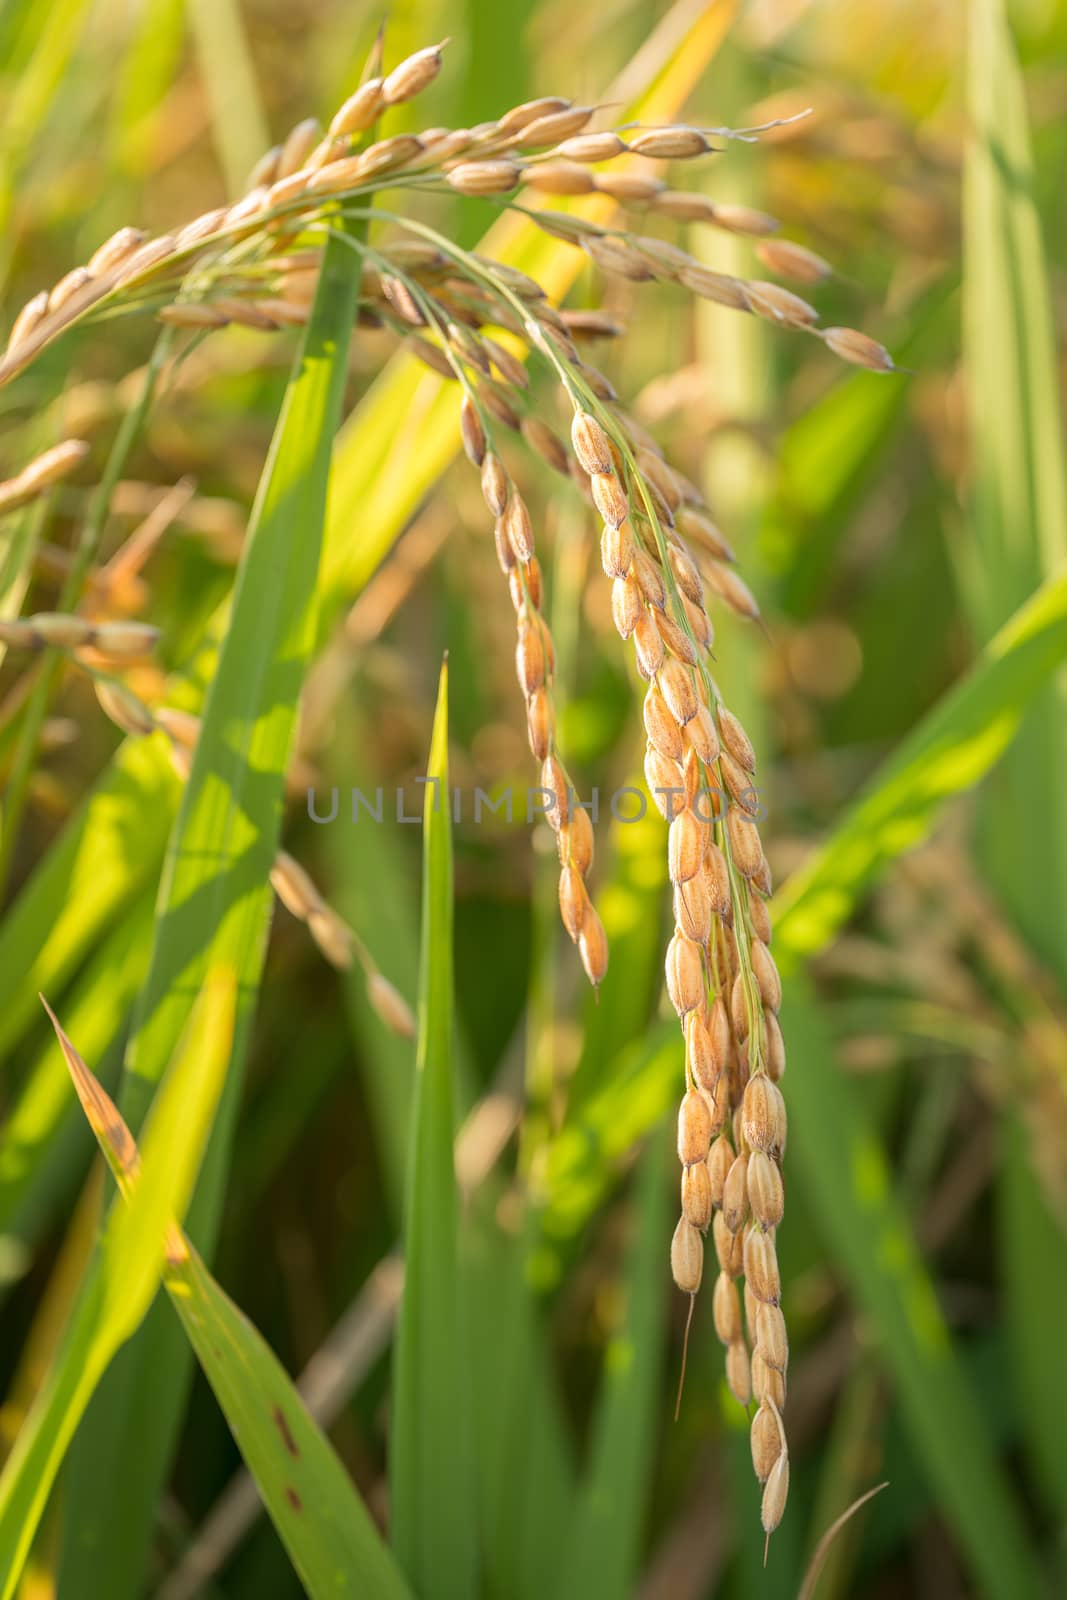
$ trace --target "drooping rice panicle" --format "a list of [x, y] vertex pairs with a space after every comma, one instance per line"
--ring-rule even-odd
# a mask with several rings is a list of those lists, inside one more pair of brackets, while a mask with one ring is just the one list
[[[756, 1401], [750, 1440], [768, 1535], [782, 1518], [789, 1481], [784, 1415], [788, 1353], [775, 1242], [784, 1212], [781, 986], [770, 948], [770, 878], [757, 826], [756, 753], [711, 673], [709, 596], [752, 621], [760, 610], [700, 492], [674, 468], [585, 354], [590, 341], [622, 334], [620, 321], [601, 310], [558, 308], [525, 272], [466, 251], [381, 195], [396, 191], [408, 206], [423, 193], [486, 197], [584, 253], [600, 273], [632, 283], [663, 283], [820, 341], [840, 359], [878, 373], [895, 369], [887, 350], [859, 330], [821, 326], [816, 306], [776, 281], [716, 272], [682, 248], [627, 224], [627, 215], [704, 225], [751, 239], [760, 271], [814, 289], [832, 270], [816, 251], [778, 236], [778, 222], [764, 212], [672, 187], [669, 164], [707, 156], [729, 139], [759, 133], [683, 125], [597, 127], [598, 108], [543, 96], [472, 128], [378, 133], [389, 108], [413, 100], [441, 71], [438, 45], [363, 83], [326, 126], [305, 119], [255, 165], [244, 196], [156, 239], [127, 226], [16, 316], [0, 368], [0, 385], [22, 371], [51, 340], [83, 318], [141, 311], [196, 339], [230, 326], [272, 334], [307, 322], [327, 234], [340, 217], [375, 221], [375, 241], [348, 239], [364, 260], [357, 326], [391, 335], [436, 375], [456, 384], [463, 448], [478, 477], [516, 617], [516, 674], [560, 860], [560, 916], [594, 986], [606, 974], [608, 942], [588, 892], [594, 833], [557, 745], [553, 655], [531, 508], [509, 463], [509, 435], [577, 486], [597, 515], [613, 620], [644, 682], [645, 780], [666, 821], [674, 926], [665, 961], [666, 990], [683, 1032], [684, 1089], [677, 1122], [682, 1204], [669, 1255], [676, 1284], [693, 1301], [701, 1285], [709, 1229], [717, 1262], [711, 1309], [730, 1389], [743, 1406]], [[411, 1013], [299, 864], [282, 853], [270, 874], [275, 891], [337, 967], [362, 962], [372, 1003], [389, 1025], [408, 1032]], [[0, 640], [29, 647], [93, 648], [123, 659], [144, 652], [156, 637], [147, 624], [44, 613], [0, 626]], [[106, 713], [131, 735], [166, 732], [178, 771], [188, 774], [198, 724], [165, 705], [151, 710], [125, 685], [97, 673], [97, 694]], [[22, 503], [77, 464], [86, 448], [71, 440], [0, 487], [0, 512]], [[569, 445], [540, 409], [526, 366], [545, 369], [570, 412]], [[597, 220], [548, 202], [599, 199]], [[605, 199], [623, 214], [617, 225], [603, 219]]]

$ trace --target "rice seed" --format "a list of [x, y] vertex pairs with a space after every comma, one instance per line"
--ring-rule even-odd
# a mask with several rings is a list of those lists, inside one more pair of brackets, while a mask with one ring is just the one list
[[512, 108], [498, 119], [498, 131], [503, 136], [509, 136], [522, 131], [540, 118], [569, 109], [571, 101], [557, 97], [540, 97]]
[[697, 544], [715, 559], [726, 562], [734, 562], [735, 556], [734, 551], [715, 524], [701, 511], [692, 506], [682, 505], [676, 514], [676, 524], [679, 532]]
[[777, 284], [760, 281], [751, 281], [743, 284], [743, 297], [748, 308], [761, 318], [794, 328], [810, 328], [818, 322], [819, 312], [799, 296]]
[[758, 1480], [761, 1484], [766, 1482], [782, 1451], [782, 1446], [778, 1413], [771, 1401], [760, 1405], [752, 1421], [750, 1432], [750, 1440], [753, 1468]]
[[481, 486], [484, 500], [491, 514], [495, 517], [502, 517], [507, 507], [509, 488], [509, 480], [500, 460], [491, 450], [484, 455], [481, 471]]
[[536, 610], [540, 610], [543, 597], [543, 585], [540, 565], [536, 557], [522, 567], [516, 566], [508, 574], [509, 588], [513, 605], [517, 613], [522, 611], [529, 595], [529, 602]]
[[527, 722], [528, 740], [532, 753], [536, 759], [543, 761], [550, 751], [554, 733], [554, 715], [550, 699], [545, 688], [541, 687], [532, 693], [527, 699]]
[[722, 704], [717, 707], [720, 730], [724, 747], [738, 764], [748, 773], [754, 772], [756, 763], [754, 749], [739, 719]]
[[546, 675], [546, 654], [540, 626], [527, 626], [520, 628], [516, 648], [516, 671], [518, 680], [524, 696], [530, 696], [544, 684]]
[[517, 142], [524, 147], [543, 148], [558, 144], [582, 131], [592, 116], [594, 108], [589, 106], [570, 106], [540, 114], [522, 127]]
[[694, 1227], [704, 1233], [711, 1222], [712, 1206], [710, 1180], [706, 1161], [683, 1167], [681, 1178], [681, 1203], [683, 1216]]
[[664, 195], [665, 187], [662, 181], [644, 174], [629, 172], [607, 172], [595, 174], [595, 186], [597, 191], [626, 204], [647, 204], [657, 203], [657, 197]]
[[569, 458], [564, 446], [551, 429], [536, 417], [529, 416], [522, 419], [521, 432], [527, 442], [545, 462], [557, 472], [565, 476], [569, 473]]
[[279, 152], [275, 171], [270, 182], [286, 178], [301, 170], [322, 137], [322, 127], [317, 118], [308, 118], [296, 124], [286, 138]]
[[690, 939], [705, 947], [710, 940], [712, 914], [710, 901], [702, 872], [687, 881], [679, 881], [674, 890], [673, 899], [675, 920], [681, 931]]
[[485, 432], [476, 408], [469, 395], [464, 395], [460, 411], [460, 423], [463, 448], [468, 458], [475, 467], [481, 467], [485, 461], [487, 446]]
[[518, 187], [522, 174], [520, 168], [513, 163], [502, 160], [487, 160], [475, 162], [464, 162], [454, 167], [445, 174], [446, 180], [451, 187], [461, 194], [473, 196], [509, 193]]
[[41, 291], [30, 299], [22, 308], [16, 317], [9, 336], [7, 348], [10, 352], [27, 338], [46, 316], [48, 309], [48, 291]]
[[[669, 944], [665, 964], [667, 990], [672, 1003], [681, 1018], [703, 1006], [705, 997], [703, 965], [701, 946], [676, 930]], [[706, 1157], [707, 1151], [706, 1144], [699, 1159]]]
[[579, 410], [574, 413], [571, 426], [571, 438], [575, 454], [582, 468], [589, 476], [610, 474], [614, 473], [615, 466], [610, 443], [607, 435], [597, 420], [587, 412]]
[[730, 1141], [723, 1133], [715, 1138], [710, 1150], [707, 1162], [713, 1207], [723, 1207], [726, 1178], [734, 1162], [734, 1151]]
[[329, 125], [328, 136], [331, 140], [345, 139], [364, 132], [372, 126], [382, 109], [384, 81], [380, 76], [366, 81], [341, 105]]
[[657, 684], [675, 720], [683, 727], [697, 715], [698, 702], [691, 673], [675, 658], [666, 659], [657, 675]]
[[421, 49], [402, 61], [391, 73], [386, 76], [382, 85], [382, 100], [386, 106], [393, 106], [414, 98], [432, 83], [441, 69], [443, 44]]
[[573, 942], [578, 943], [589, 907], [589, 899], [583, 877], [576, 867], [568, 865], [561, 870], [559, 882], [559, 902], [561, 918], [563, 925]]
[[[487, 335], [483, 335], [483, 346], [493, 365], [504, 381], [520, 391], [529, 387], [529, 375], [523, 363], [496, 340]], [[526, 427], [521, 423], [524, 433]]]
[[755, 1150], [748, 1159], [746, 1173], [748, 1203], [755, 1218], [765, 1228], [775, 1228], [781, 1223], [784, 1213], [784, 1195], [781, 1173], [775, 1162], [761, 1150]]
[[683, 773], [677, 762], [665, 756], [650, 743], [646, 747], [644, 763], [644, 774], [649, 793], [657, 807], [666, 820], [671, 820], [678, 808], [679, 801], [684, 795]]
[[90, 447], [85, 440], [70, 439], [53, 446], [26, 465], [15, 477], [0, 484], [0, 515], [25, 504], [74, 471], [88, 456]]
[[396, 1034], [402, 1038], [413, 1039], [417, 1033], [416, 1019], [409, 1004], [392, 983], [379, 972], [373, 970], [367, 978], [367, 994], [371, 1005], [380, 1020]]
[[608, 966], [608, 946], [603, 926], [591, 902], [586, 910], [579, 939], [579, 951], [588, 979], [596, 989], [603, 980]]
[[524, 498], [517, 492], [513, 492], [503, 514], [504, 523], [509, 543], [518, 561], [525, 564], [531, 560], [535, 552], [531, 519]]
[[670, 1255], [672, 1274], [677, 1287], [684, 1293], [695, 1295], [700, 1287], [703, 1265], [703, 1242], [700, 1231], [682, 1215], [677, 1225], [671, 1243]]
[[590, 487], [594, 504], [604, 523], [610, 526], [617, 526], [622, 524], [630, 514], [629, 500], [619, 480], [613, 472], [594, 474], [590, 479]]
[[131, 255], [145, 243], [147, 236], [144, 230], [128, 226], [117, 229], [92, 255], [87, 264], [87, 272], [92, 277], [102, 277], [128, 260]]
[[776, 1371], [784, 1374], [788, 1367], [788, 1338], [784, 1316], [778, 1304], [758, 1300], [755, 1317], [755, 1334], [757, 1346], [764, 1362]]
[[761, 237], [777, 233], [781, 225], [777, 219], [762, 211], [741, 204], [727, 203], [715, 203], [711, 220], [719, 227], [734, 233]]
[[884, 346], [860, 331], [841, 327], [832, 327], [822, 331], [821, 337], [829, 349], [841, 359], [875, 372], [894, 372], [896, 368], [891, 356]]
[[670, 883], [675, 886], [685, 884], [702, 873], [706, 828], [689, 808], [679, 810], [670, 823], [668, 839]]
[[766, 1482], [761, 1505], [761, 1520], [763, 1528], [768, 1536], [778, 1527], [783, 1516], [788, 1494], [789, 1482], [789, 1462], [787, 1452], [783, 1449], [774, 1463]]
[[784, 1101], [781, 1092], [765, 1072], [753, 1074], [745, 1088], [742, 1105], [742, 1123], [745, 1139], [751, 1148], [780, 1158], [784, 1151], [786, 1139], [786, 1117]]
[[832, 276], [832, 267], [825, 259], [807, 248], [791, 241], [772, 239], [758, 244], [756, 253], [765, 266], [779, 275], [804, 284], [817, 284]]
[[697, 1090], [687, 1090], [678, 1109], [678, 1158], [683, 1166], [692, 1166], [697, 1162], [705, 1162], [712, 1142], [712, 1123], [704, 1096]]
[[740, 1405], [747, 1407], [751, 1396], [749, 1354], [743, 1339], [738, 1339], [727, 1346], [725, 1366], [727, 1383], [731, 1392]]
[[603, 569], [606, 576], [613, 578], [624, 578], [629, 570], [633, 555], [633, 538], [628, 524], [624, 522], [616, 526], [608, 525], [604, 528], [601, 540], [601, 556]]
[[764, 1007], [775, 1013], [780, 1010], [782, 998], [782, 986], [774, 959], [764, 943], [758, 938], [753, 938], [750, 945], [750, 957], [753, 973], [756, 979]]
[[649, 611], [642, 603], [639, 608], [639, 615], [633, 630], [633, 635], [638, 671], [646, 681], [651, 681], [659, 671], [665, 659], [666, 652], [661, 636]]
[[128, 659], [143, 657], [151, 654], [159, 639], [159, 630], [151, 625], [134, 621], [100, 622], [92, 628], [90, 643], [103, 654]]
[[759, 1405], [772, 1404], [780, 1413], [785, 1407], [787, 1384], [784, 1372], [769, 1366], [758, 1348], [753, 1351], [751, 1373], [753, 1394]]
[[732, 805], [726, 815], [726, 829], [732, 858], [737, 869], [747, 878], [753, 878], [759, 872], [763, 859], [762, 847], [757, 826], [746, 813]]
[[559, 160], [525, 168], [523, 173], [524, 179], [528, 186], [536, 191], [555, 196], [575, 196], [587, 194], [594, 189], [594, 176], [583, 166], [570, 161]]
[[710, 148], [708, 140], [696, 129], [684, 127], [663, 127], [639, 131], [628, 140], [629, 151], [648, 157], [671, 160], [692, 158], [706, 153]]
[[731, 1232], [738, 1233], [744, 1225], [748, 1215], [747, 1171], [749, 1157], [743, 1150], [735, 1159], [725, 1179], [721, 1204], [725, 1221]]
[[647, 691], [643, 705], [643, 718], [647, 736], [650, 742], [661, 755], [670, 760], [680, 763], [685, 753], [685, 745], [680, 728], [668, 707], [662, 694], [654, 683]]
[[157, 725], [151, 713], [141, 700], [123, 685], [97, 678], [94, 685], [97, 701], [110, 720], [123, 731], [134, 736], [142, 736], [152, 733]]
[[711, 713], [702, 701], [698, 701], [694, 717], [685, 725], [685, 736], [690, 746], [705, 765], [710, 767], [719, 755], [719, 742], [714, 720]]
[[657, 611], [655, 613], [656, 626], [666, 647], [675, 658], [689, 666], [696, 665], [699, 658], [698, 652], [689, 636], [670, 616], [666, 611]]
[[743, 1341], [740, 1301], [735, 1281], [726, 1273], [720, 1272], [716, 1280], [713, 1295], [713, 1320], [716, 1334], [721, 1343], [728, 1346]]
[[561, 158], [572, 161], [594, 163], [610, 160], [624, 152], [627, 148], [622, 139], [612, 131], [604, 131], [576, 135], [561, 142], [558, 152]]
[[628, 639], [633, 633], [642, 614], [642, 604], [640, 592], [636, 579], [631, 572], [626, 578], [618, 578], [613, 582], [611, 599], [613, 622], [622, 639]]
[[582, 808], [572, 808], [568, 807], [568, 840], [569, 858], [583, 875], [587, 875], [593, 864], [595, 844], [593, 825], [588, 811]]
[[743, 1257], [745, 1276], [755, 1296], [762, 1301], [778, 1302], [780, 1296], [780, 1281], [773, 1233], [766, 1232], [757, 1225], [750, 1225], [744, 1234]]

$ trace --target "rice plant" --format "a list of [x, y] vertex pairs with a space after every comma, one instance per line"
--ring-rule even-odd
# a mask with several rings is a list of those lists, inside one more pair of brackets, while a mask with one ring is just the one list
[[[1055, 344], [1022, 77], [998, 0], [934, 52], [948, 83], [967, 56], [968, 125], [952, 145], [931, 109], [877, 107], [855, 21], [854, 96], [832, 90], [819, 27], [782, 19], [793, 88], [757, 22], [732, 5], [628, 6], [593, 81], [549, 35], [564, 9], [548, 0], [509, 35], [482, 1], [418, 8], [430, 45], [391, 25], [355, 43], [309, 10], [306, 52], [278, 58], [274, 20], [223, 6], [145, 4], [106, 64], [73, 49], [92, 7], [19, 15], [0, 34], [13, 87], [4, 203], [27, 237], [9, 249], [0, 607], [2, 833], [0, 1235], [11, 1340], [0, 1491], [2, 1594], [72, 1597], [265, 1593], [455, 1596], [894, 1593], [929, 1567], [966, 1593], [1052, 1593], [1062, 1571], [1062, 1383], [1034, 1369], [1067, 1321], [1053, 1266], [1062, 1256], [1062, 952], [1029, 847], [1058, 882], [1059, 698], [1067, 629]], [[290, 126], [234, 195], [197, 181], [206, 150], [173, 144], [192, 93], [229, 186], [269, 121]], [[102, 202], [70, 226], [70, 185], [32, 170], [79, 135]], [[946, 556], [890, 541], [948, 486], [962, 508]], [[994, 1269], [984, 1197], [995, 1192], [1008, 1246]], [[933, 459], [900, 466], [935, 413]], [[949, 335], [963, 272], [963, 365]], [[999, 1405], [982, 1386], [990, 1370], [1012, 1374]], [[537, 39], [538, 71], [510, 46]]]

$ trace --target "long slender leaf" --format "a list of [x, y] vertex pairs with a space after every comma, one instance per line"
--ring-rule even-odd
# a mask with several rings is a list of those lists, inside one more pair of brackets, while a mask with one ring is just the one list
[[[189, 1225], [194, 1239], [207, 1250], [213, 1241], [272, 902], [268, 874], [277, 848], [284, 779], [302, 676], [315, 631], [314, 603], [331, 449], [343, 395], [346, 355], [358, 289], [358, 257], [340, 242], [330, 241], [313, 310], [295, 363], [252, 514], [228, 629], [208, 696], [193, 765], [168, 851], [161, 888], [156, 940], [119, 1104], [136, 1130], [188, 1013], [190, 998], [208, 964], [228, 960], [238, 973], [240, 987], [232, 1066]], [[108, 1376], [73, 1455], [61, 1586], [72, 1598], [104, 1591], [115, 1600], [137, 1593], [158, 1497], [167, 1469], [190, 1367], [178, 1329], [157, 1315]], [[112, 1514], [110, 1483], [129, 1483], [122, 1542], [103, 1539]]]
[[[964, 333], [973, 457], [974, 568], [967, 591], [976, 629], [985, 638], [1019, 597], [1067, 565], [1067, 492], [1056, 343], [1034, 182], [1023, 80], [1001, 0], [976, 0], [970, 11], [969, 94], [972, 129], [965, 176], [964, 245]], [[1062, 671], [1037, 700], [1026, 721], [1012, 759], [994, 777], [980, 811], [981, 856], [1004, 906], [1032, 945], [1067, 987], [1067, 676]], [[1040, 1381], [1044, 1349], [1067, 1345], [1067, 1299], [1059, 1290], [1067, 1280], [1067, 1235], [1041, 1194], [1022, 1127], [1008, 1128], [1000, 1184], [1000, 1263], [1006, 1286], [1005, 1313], [1030, 1451], [1048, 1502], [1061, 1518], [1067, 1514], [1067, 1391]]]
[[832, 834], [776, 896], [776, 948], [799, 956], [823, 948], [846, 920], [859, 897], [888, 862], [925, 838], [944, 801], [972, 786], [987, 773], [1011, 743], [1027, 707], [1067, 656], [1067, 577], [1052, 578], [1000, 629], [970, 673], [934, 707], [891, 757]]
[[191, 1250], [167, 1269], [165, 1284], [185, 1330], [258, 1487], [271, 1518], [311, 1600], [335, 1600], [340, 1597], [404, 1600], [412, 1593], [387, 1550], [335, 1452], [308, 1411], [288, 1376], [254, 1327], [219, 1287], [195, 1250]]
[[390, 1476], [393, 1546], [416, 1592], [425, 1600], [459, 1600], [476, 1592], [477, 1551], [476, 1506], [469, 1405], [464, 1389], [456, 1228], [456, 1191], [454, 1165], [454, 1035], [452, 853], [448, 782], [447, 665], [442, 670], [429, 759], [424, 814], [424, 864], [418, 1049], [404, 1229], [405, 1285], [397, 1335]]
[[648, 1509], [649, 1469], [653, 1454], [655, 1409], [661, 1398], [660, 1371], [665, 1332], [666, 1304], [662, 1271], [663, 1242], [670, 1225], [665, 1159], [670, 1145], [667, 1124], [648, 1144], [642, 1162], [634, 1200], [634, 1230], [626, 1272], [626, 1311], [606, 1350], [602, 1386], [597, 1405], [590, 1463], [578, 1492], [559, 1583], [553, 1587], [560, 1600], [579, 1600], [594, 1593], [601, 1600], [626, 1600], [634, 1591], [645, 1515]]
[[[155, 1107], [145, 1137], [145, 1164], [132, 1206], [114, 1208], [54, 1368], [42, 1388], [0, 1477], [0, 1596], [12, 1596], [59, 1464], [98, 1381], [119, 1347], [136, 1331], [154, 1296], [163, 1271], [165, 1233], [173, 1217], [185, 1212], [225, 1076], [233, 1034], [234, 990], [233, 976], [222, 970], [214, 975], [192, 1020], [185, 1043]], [[90, 1117], [96, 1108], [94, 1081], [58, 1027], [60, 1041]]]
[[1042, 1581], [1010, 1490], [993, 1457], [987, 1433], [957, 1361], [948, 1332], [905, 1215], [892, 1194], [890, 1176], [881, 1144], [864, 1124], [847, 1084], [833, 1071], [832, 1048], [812, 1000], [799, 980], [790, 980], [784, 1007], [790, 1038], [790, 1157], [825, 1237], [859, 1306], [866, 1311], [880, 1357], [892, 1376], [914, 1448], [983, 1594], [1002, 1600], [1028, 1600], [1043, 1593]]

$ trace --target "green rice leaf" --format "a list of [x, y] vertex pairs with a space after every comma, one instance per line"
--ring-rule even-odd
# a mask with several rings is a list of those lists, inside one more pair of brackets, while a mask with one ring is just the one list
[[44, 1382], [0, 1477], [0, 1596], [7, 1600], [15, 1590], [57, 1470], [92, 1394], [118, 1348], [137, 1330], [154, 1296], [164, 1268], [164, 1237], [173, 1217], [184, 1212], [194, 1184], [225, 1075], [233, 1036], [234, 980], [224, 971], [212, 975], [146, 1127], [144, 1169], [137, 1178], [130, 1167], [128, 1143], [115, 1142], [112, 1125], [99, 1117], [99, 1087], [57, 1025], [57, 1031], [82, 1103], [109, 1162], [121, 1172], [123, 1183], [132, 1187], [132, 1204], [113, 1207], [53, 1369]]
[[861, 896], [888, 863], [925, 839], [944, 803], [982, 779], [1008, 748], [1029, 705], [1067, 656], [1067, 574], [1048, 581], [997, 633], [973, 668], [955, 688], [947, 693], [896, 750], [826, 841], [784, 887], [775, 901], [776, 950], [793, 957], [816, 952], [830, 942]]
[[257, 1485], [268, 1513], [311, 1600], [363, 1600], [409, 1600], [410, 1590], [328, 1440], [306, 1408], [295, 1387], [262, 1337], [216, 1282], [197, 1253], [190, 1249], [185, 1258], [168, 1267], [165, 1284], [182, 1324]]
[[[1024, 83], [1002, 0], [976, 0], [970, 11], [968, 83], [971, 127], [964, 186], [964, 348], [974, 467], [972, 506], [975, 537], [966, 595], [977, 634], [986, 639], [1012, 606], [1067, 564], [1067, 493], [1057, 348], [1034, 178]], [[1012, 756], [991, 781], [979, 813], [980, 855], [1002, 904], [1036, 953], [1067, 986], [1067, 675], [1062, 670], [1034, 701]], [[1000, 1268], [1007, 1288], [1004, 1311], [1029, 1452], [1048, 1504], [1061, 1520], [1067, 1513], [1067, 1392], [1045, 1381], [1045, 1350], [1067, 1346], [1067, 1236], [1035, 1177], [1030, 1143], [1019, 1122], [1008, 1120], [1000, 1182]]]
[[646, 1147], [635, 1188], [632, 1240], [625, 1273], [625, 1311], [608, 1344], [594, 1422], [591, 1456], [585, 1476], [579, 1486], [561, 1575], [553, 1590], [560, 1600], [582, 1600], [593, 1593], [601, 1600], [625, 1600], [634, 1593], [639, 1566], [654, 1450], [657, 1407], [662, 1404], [661, 1373], [667, 1303], [664, 1267], [664, 1240], [669, 1237], [672, 1219], [668, 1208], [667, 1157], [673, 1146], [667, 1122]]
[[454, 1161], [454, 1036], [452, 848], [448, 785], [447, 665], [442, 670], [428, 766], [424, 818], [424, 854], [418, 1048], [404, 1227], [405, 1286], [397, 1333], [390, 1473], [392, 1545], [420, 1600], [462, 1600], [477, 1592], [477, 1538], [471, 1407], [464, 1385], [468, 1369], [462, 1354]]
[[[315, 633], [315, 598], [332, 440], [340, 415], [349, 340], [359, 283], [358, 256], [342, 242], [331, 240], [259, 488], [240, 565], [230, 621], [206, 702], [201, 733], [165, 862], [151, 963], [128, 1056], [120, 1106], [136, 1132], [207, 967], [225, 961], [238, 973], [239, 995], [232, 1065], [190, 1220], [190, 1233], [201, 1249], [210, 1249], [214, 1237], [272, 902], [269, 875], [279, 838], [284, 782], [303, 674]], [[107, 1379], [72, 1458], [61, 1587], [72, 1600], [105, 1592], [114, 1600], [138, 1594], [157, 1501], [166, 1475], [189, 1372], [182, 1335], [172, 1322], [155, 1316]], [[113, 1514], [109, 1483], [112, 1474], [129, 1484], [122, 1540], [105, 1539]]]
[[888, 1162], [881, 1143], [862, 1118], [849, 1086], [834, 1069], [832, 1046], [808, 991], [799, 979], [789, 980], [783, 1008], [790, 1041], [789, 1101], [791, 1169], [796, 1172], [814, 1216], [874, 1340], [879, 1358], [892, 1378], [915, 1454], [958, 1541], [978, 1590], [993, 1600], [1029, 1600], [1043, 1594], [1043, 1585], [1017, 1505], [992, 1453], [987, 1428], [964, 1378], [930, 1280], [902, 1207], [893, 1196]]

